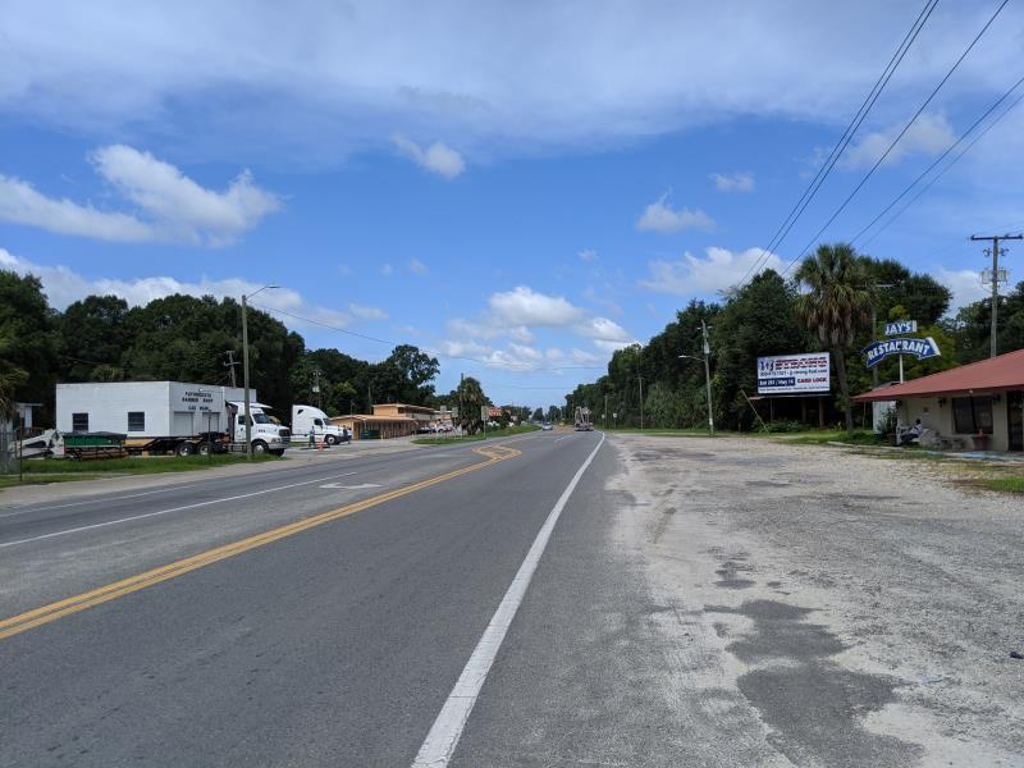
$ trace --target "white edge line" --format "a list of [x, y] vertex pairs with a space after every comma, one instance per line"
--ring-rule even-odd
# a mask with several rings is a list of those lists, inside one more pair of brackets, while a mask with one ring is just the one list
[[0, 543], [0, 549], [48, 539], [80, 532], [87, 531], [191, 509], [243, 499], [296, 487], [318, 483], [356, 474], [356, 471], [307, 481], [290, 484], [234, 496], [209, 500], [188, 505], [131, 516], [63, 530], [24, 539]]
[[413, 763], [411, 768], [445, 768], [452, 758], [466, 724], [507, 632], [519, 608], [560, 515], [584, 473], [590, 465], [605, 440], [605, 435], [601, 432], [601, 440], [579, 468], [550, 512], [504, 596], [427, 735]]

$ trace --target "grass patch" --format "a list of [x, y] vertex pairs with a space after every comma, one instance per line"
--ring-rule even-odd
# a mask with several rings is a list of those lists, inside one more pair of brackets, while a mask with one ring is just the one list
[[1024, 494], [1024, 476], [1016, 475], [1018, 476], [1011, 476], [982, 478], [977, 482], [980, 486], [989, 490], [1006, 493], [1017, 494]]
[[464, 436], [435, 436], [414, 438], [411, 443], [422, 445], [450, 445], [468, 442], [475, 442], [492, 439], [508, 437], [540, 430], [540, 427], [531, 424], [501, 429], [487, 430], [487, 432]]
[[793, 444], [812, 445], [819, 445], [834, 442], [838, 442], [850, 445], [867, 446], [885, 446], [890, 445], [886, 436], [877, 434], [868, 430], [855, 430], [849, 433], [844, 430], [814, 430], [800, 433], [782, 433], [774, 434], [770, 436]]
[[[20, 483], [18, 474], [0, 475], [0, 489], [25, 484], [34, 484], [98, 479], [104, 477], [204, 470], [219, 466], [234, 465], [246, 462], [244, 454], [203, 456], [135, 457], [81, 461], [61, 459], [26, 460], [23, 465], [24, 474]], [[254, 457], [253, 462], [280, 461], [280, 457], [266, 455]]]

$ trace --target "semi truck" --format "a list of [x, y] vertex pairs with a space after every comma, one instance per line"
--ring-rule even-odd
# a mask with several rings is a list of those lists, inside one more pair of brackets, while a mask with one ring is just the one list
[[335, 445], [346, 441], [347, 437], [344, 430], [340, 427], [330, 423], [328, 415], [320, 409], [310, 405], [298, 404], [292, 406], [291, 435], [292, 442], [298, 444], [309, 444], [311, 433], [315, 440], [327, 446]]
[[[103, 432], [126, 435], [124, 446], [129, 453], [176, 454], [245, 451], [244, 389], [240, 388], [168, 381], [58, 384], [56, 390], [56, 430], [64, 435]], [[271, 406], [260, 403], [256, 389], [250, 389], [251, 447], [254, 454], [283, 454], [290, 442], [290, 430], [280, 424], [267, 413]]]

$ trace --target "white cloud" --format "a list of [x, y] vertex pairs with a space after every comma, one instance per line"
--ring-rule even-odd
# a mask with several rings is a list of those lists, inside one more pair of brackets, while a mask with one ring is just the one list
[[[640, 282], [641, 286], [651, 291], [683, 296], [694, 295], [704, 295], [726, 290], [739, 282], [753, 265], [762, 258], [763, 251], [759, 248], [750, 248], [739, 253], [718, 247], [706, 248], [706, 258], [698, 258], [687, 252], [679, 261], [668, 261], [660, 260], [649, 262], [649, 278]], [[780, 272], [784, 262], [775, 254], [770, 252], [756, 272], [770, 268]]]
[[526, 286], [518, 286], [512, 291], [492, 294], [488, 302], [493, 314], [497, 320], [513, 325], [521, 325], [531, 327], [555, 327], [571, 325], [583, 317], [583, 310], [573, 305], [562, 296], [552, 296], [537, 292]]
[[427, 274], [429, 270], [426, 264], [415, 258], [409, 260], [407, 265], [410, 272], [419, 275]]
[[47, 197], [36, 190], [28, 183], [16, 178], [0, 175], [0, 220], [41, 228], [60, 234], [80, 236], [115, 242], [138, 242], [156, 239], [156, 233], [152, 226], [128, 214], [98, 210], [89, 204], [81, 205], [65, 198], [55, 199]]
[[569, 358], [575, 365], [591, 365], [604, 362], [606, 358], [591, 352], [585, 351], [578, 348], [572, 348], [569, 354]]
[[394, 267], [389, 263], [383, 263], [379, 269], [380, 274], [385, 277], [390, 276], [394, 273]]
[[713, 173], [709, 176], [714, 182], [717, 190], [723, 192], [752, 192], [755, 186], [754, 175], [748, 172], [746, 173], [737, 172], [732, 174], [725, 174]]
[[648, 205], [635, 224], [635, 228], [639, 231], [655, 231], [663, 233], [671, 233], [686, 229], [712, 230], [716, 223], [704, 211], [697, 209], [692, 211], [684, 207], [678, 210], [673, 210], [667, 202], [668, 195], [664, 194], [655, 202]]
[[584, 323], [578, 324], [574, 329], [577, 334], [597, 340], [617, 342], [634, 342], [632, 335], [616, 322], [604, 317], [591, 317]]
[[465, 165], [462, 155], [457, 151], [440, 142], [435, 142], [425, 149], [400, 134], [396, 134], [392, 139], [400, 153], [412, 160], [422, 168], [449, 179], [453, 179], [463, 173], [465, 169]]
[[387, 312], [379, 308], [370, 306], [365, 306], [353, 303], [350, 303], [348, 307], [350, 313], [356, 317], [366, 320], [381, 320], [389, 318]]
[[[4, 4], [4, 66], [0, 74], [0, 108], [54, 124], [109, 133], [111, 126], [154, 127], [189, 149], [230, 146], [233, 151], [285, 147], [306, 157], [339, 157], [368, 146], [378, 148], [396, 126], [412, 135], [443, 135], [462, 145], [487, 143], [512, 152], [552, 146], [580, 147], [674, 133], [691, 126], [751, 116], [817, 121], [832, 124], [872, 86], [879, 62], [891, 56], [893, 40], [877, 31], [893, 24], [892, 2], [869, 0], [852, 4], [770, 4], [728, 0], [715, 3], [653, 3], [642, 13], [625, 13], [621, 4], [572, 0], [552, 5], [373, 2], [310, 4], [297, 15], [289, 5], [245, 2], [130, 4], [112, 1], [10, 0]], [[962, 47], [965, 30], [980, 26], [977, 3], [954, 3], [928, 21], [928, 46], [912, 49], [892, 87], [894, 103], [934, 83], [949, 63], [935, 52]], [[1001, 79], [1019, 63], [1019, 42], [1013, 35], [995, 36], [969, 58], [946, 89], [954, 93], [1002, 92]], [[1000, 19], [1012, 30], [1022, 17], [1012, 3]]]
[[949, 311], [954, 314], [959, 308], [986, 298], [990, 297], [990, 288], [982, 283], [981, 273], [970, 269], [960, 270], [950, 270], [940, 266], [936, 272], [935, 277], [940, 283], [949, 288], [953, 295]]
[[[885, 159], [884, 165], [896, 163], [902, 158], [913, 154], [938, 155], [956, 140], [956, 133], [944, 114], [923, 113], [911, 126]], [[859, 142], [848, 147], [840, 162], [841, 167], [852, 169], [870, 167], [878, 160], [903, 128], [904, 123], [893, 126], [885, 130], [866, 134]]]
[[592, 249], [584, 249], [579, 252], [578, 256], [582, 261], [587, 262], [591, 262], [595, 261], [599, 257], [596, 251]]
[[96, 172], [133, 206], [133, 213], [98, 210], [90, 204], [80, 204], [64, 198], [58, 200], [43, 195], [26, 182], [15, 178], [0, 176], [0, 219], [42, 228], [53, 232], [117, 242], [182, 241], [216, 246], [232, 243], [242, 234], [257, 225], [262, 218], [280, 207], [280, 199], [255, 185], [249, 172], [244, 170], [223, 193], [207, 189], [187, 177], [177, 168], [146, 153], [124, 145], [111, 145], [97, 150], [90, 156]]
[[[263, 283], [256, 283], [240, 278], [212, 280], [204, 278], [197, 282], [182, 281], [168, 276], [157, 276], [129, 279], [115, 279], [109, 278], [89, 279], [65, 266], [45, 266], [34, 263], [0, 248], [0, 268], [11, 270], [20, 274], [31, 274], [39, 276], [51, 305], [60, 310], [89, 295], [114, 295], [125, 299], [129, 305], [136, 306], [174, 294], [197, 296], [211, 295], [217, 298], [231, 297], [237, 299], [243, 294], [252, 294], [262, 287]], [[320, 323], [346, 328], [351, 319], [344, 313], [309, 303], [302, 295], [292, 289], [282, 288], [261, 293], [252, 305], [282, 311]], [[281, 316], [279, 318], [290, 328], [307, 327], [309, 323], [295, 317]]]

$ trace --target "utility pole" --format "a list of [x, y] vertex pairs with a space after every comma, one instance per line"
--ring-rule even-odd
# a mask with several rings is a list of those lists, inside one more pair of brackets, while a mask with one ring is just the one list
[[241, 363], [233, 360], [233, 350], [226, 350], [225, 354], [228, 356], [228, 362], [224, 365], [229, 369], [232, 389], [237, 387], [235, 367]]
[[639, 386], [640, 404], [640, 430], [643, 431], [644, 427], [644, 409], [643, 390], [642, 386], [643, 380], [641, 375], [638, 375]]
[[710, 348], [706, 323], [702, 318], [703, 351], [706, 379], [706, 388], [709, 432], [714, 437], [714, 426], [712, 398], [710, 379], [710, 364], [709, 366]]
[[991, 317], [990, 340], [990, 358], [997, 357], [997, 319], [999, 294], [998, 293], [998, 285], [1000, 281], [999, 260], [999, 244], [1001, 240], [1024, 240], [1024, 234], [1013, 235], [1005, 234], [1001, 236], [980, 236], [974, 235], [970, 236], [970, 241], [992, 241], [992, 249], [986, 249], [986, 253], [991, 255], [992, 259], [991, 280]]
[[243, 370], [244, 392], [245, 452], [248, 460], [253, 458], [251, 439], [250, 393], [249, 378], [249, 350], [247, 324], [247, 298], [251, 298], [266, 289], [277, 289], [278, 285], [267, 285], [247, 296], [244, 293], [241, 297], [243, 348]]

